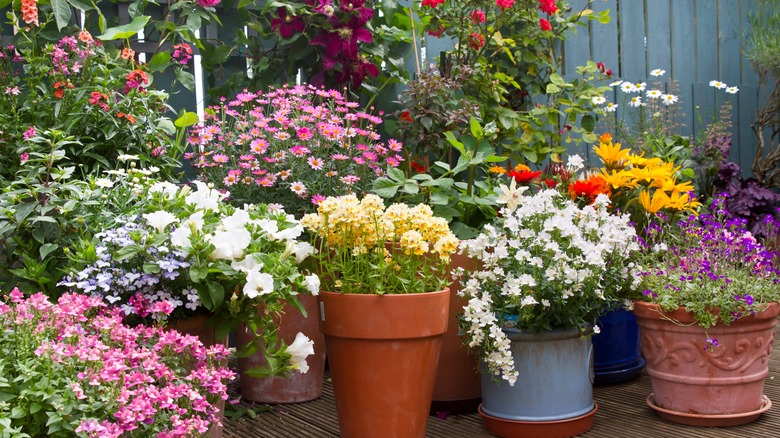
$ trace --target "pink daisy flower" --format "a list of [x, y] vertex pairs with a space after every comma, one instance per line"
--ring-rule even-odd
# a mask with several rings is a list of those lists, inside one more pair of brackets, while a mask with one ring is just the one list
[[314, 205], [318, 205], [323, 201], [327, 198], [326, 197], [320, 194], [315, 194], [317, 195], [312, 196], [311, 201]]
[[211, 158], [214, 162], [223, 164], [228, 162], [229, 161], [229, 157], [227, 155], [223, 154], [216, 154]]
[[324, 161], [322, 159], [311, 156], [307, 159], [307, 162], [312, 169], [316, 170], [320, 170], [322, 169], [324, 165]]

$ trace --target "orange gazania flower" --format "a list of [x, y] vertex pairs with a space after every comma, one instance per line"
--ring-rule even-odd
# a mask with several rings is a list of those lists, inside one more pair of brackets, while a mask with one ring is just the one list
[[610, 195], [610, 185], [599, 175], [594, 174], [587, 178], [587, 179], [575, 181], [569, 185], [568, 190], [572, 200], [587, 199], [591, 205], [599, 194]]

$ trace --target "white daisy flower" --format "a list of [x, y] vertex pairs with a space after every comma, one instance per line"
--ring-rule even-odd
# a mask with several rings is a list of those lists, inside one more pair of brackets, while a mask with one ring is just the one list
[[646, 93], [646, 97], [650, 99], [655, 99], [660, 98], [664, 95], [663, 94], [661, 91], [654, 89], [655, 90], [650, 90]]
[[591, 100], [594, 105], [600, 105], [605, 103], [606, 101], [606, 99], [602, 96], [595, 96], [597, 97], [593, 97]]
[[712, 80], [711, 82], [710, 80], [709, 86], [714, 87], [718, 89], [722, 89], [727, 88], [727, 85], [724, 83], [720, 81], [716, 80]]
[[609, 84], [610, 87], [614, 87], [622, 84], [624, 82], [620, 80], [617, 81], [615, 81]]
[[734, 86], [730, 87], [728, 87], [726, 88], [726, 92], [730, 94], [735, 94], [739, 91], [738, 87]]
[[678, 97], [674, 95], [670, 94], [666, 94], [662, 96], [663, 103], [668, 106], [673, 104], [677, 102], [678, 101]]
[[643, 91], [646, 89], [646, 83], [644, 82], [639, 83], [635, 84], [635, 89], [634, 91], [642, 92]]
[[294, 181], [290, 186], [291, 191], [298, 195], [302, 195], [306, 193], [306, 187], [303, 183], [299, 181]]
[[652, 76], [656, 76], [654, 77], [662, 76], [666, 73], [665, 70], [659, 69], [655, 69], [650, 72], [651, 77]]
[[632, 83], [627, 81], [625, 82], [624, 82], [620, 85], [621, 89], [624, 93], [631, 93], [637, 91], [636, 86]]
[[618, 105], [611, 102], [610, 101], [603, 109], [607, 112], [615, 112], [618, 106]]
[[635, 96], [637, 97], [632, 97], [632, 98], [628, 103], [629, 106], [634, 107], [638, 107], [642, 106], [641, 96]]

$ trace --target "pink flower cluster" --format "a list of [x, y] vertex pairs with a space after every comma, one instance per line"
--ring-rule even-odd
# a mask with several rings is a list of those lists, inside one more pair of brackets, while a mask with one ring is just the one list
[[234, 198], [244, 202], [282, 203], [288, 211], [301, 213], [313, 210], [317, 201], [326, 197], [367, 190], [375, 176], [383, 175], [387, 166], [396, 167], [404, 160], [400, 153], [403, 144], [392, 139], [383, 144], [376, 129], [383, 119], [357, 109], [358, 103], [347, 101], [339, 91], [319, 89], [309, 85], [277, 88], [266, 93], [241, 92], [234, 100], [208, 110], [204, 123], [194, 128], [188, 141], [194, 152], [185, 155], [201, 173], [201, 178], [229, 190]]
[[182, 437], [203, 434], [211, 425], [219, 422], [217, 401], [227, 399], [225, 382], [235, 378], [234, 373], [223, 366], [229, 353], [224, 345], [205, 348], [198, 338], [158, 327], [137, 326], [132, 328], [124, 325], [120, 311], [108, 309], [100, 298], [77, 294], [65, 294], [53, 305], [41, 292], [25, 299], [17, 288], [9, 294], [9, 304], [0, 300], [0, 330], [29, 334], [32, 339], [25, 339], [37, 346], [33, 355], [61, 381], [70, 382], [61, 390], [72, 409], [70, 416], [76, 432], [92, 437], [120, 437], [132, 431], [147, 436]]

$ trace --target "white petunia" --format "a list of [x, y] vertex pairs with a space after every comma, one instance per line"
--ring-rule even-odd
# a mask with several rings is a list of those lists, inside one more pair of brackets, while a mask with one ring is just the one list
[[177, 217], [170, 213], [162, 210], [151, 213], [143, 214], [143, 218], [147, 220], [148, 223], [160, 233], [162, 233], [166, 226], [177, 221]]
[[274, 290], [274, 277], [267, 273], [260, 272], [261, 266], [257, 265], [246, 274], [246, 282], [243, 288], [243, 292], [248, 298], [253, 299], [261, 295], [266, 295], [272, 293]]
[[298, 369], [301, 373], [305, 373], [310, 369], [305, 359], [310, 355], [314, 355], [314, 342], [307, 337], [303, 333], [299, 332], [291, 345], [287, 346], [286, 352], [292, 356], [291, 360], [293, 368]]
[[295, 258], [297, 264], [299, 264], [314, 252], [314, 247], [310, 243], [306, 242], [296, 242], [294, 249]]
[[206, 184], [200, 181], [194, 181], [194, 183], [198, 189], [188, 194], [185, 199], [188, 204], [196, 206], [204, 210], [219, 211], [219, 204], [227, 195], [227, 193], [222, 193], [217, 190], [209, 188]]
[[217, 231], [212, 235], [208, 236], [207, 239], [215, 248], [210, 257], [214, 259], [235, 260], [244, 256], [244, 251], [249, 245], [251, 239], [251, 235], [247, 229], [243, 228], [226, 231]]
[[238, 209], [230, 216], [226, 217], [222, 219], [221, 224], [222, 228], [227, 231], [245, 228], [246, 224], [250, 221], [250, 216], [248, 212], [244, 209]]
[[319, 295], [321, 283], [319, 278], [315, 273], [310, 275], [306, 276], [304, 280], [307, 288], [311, 294], [311, 295], [315, 296]]
[[167, 197], [171, 197], [175, 196], [179, 191], [179, 187], [175, 184], [165, 181], [154, 183], [149, 189], [149, 193], [162, 193]]

